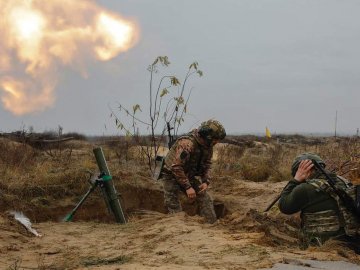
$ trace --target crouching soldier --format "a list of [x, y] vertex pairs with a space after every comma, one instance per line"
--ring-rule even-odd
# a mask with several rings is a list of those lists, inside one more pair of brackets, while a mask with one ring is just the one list
[[[344, 242], [358, 253], [360, 244], [359, 241], [359, 221], [358, 216], [351, 211], [344, 203], [327, 181], [325, 176], [316, 168], [311, 160], [315, 160], [323, 169], [327, 165], [319, 156], [311, 153], [305, 153], [296, 157], [292, 165], [292, 174], [293, 178], [284, 189], [280, 198], [279, 205], [280, 211], [286, 214], [292, 214], [300, 211], [302, 236], [305, 246], [312, 245], [321, 245], [330, 238], [339, 240]], [[349, 196], [355, 201], [356, 188], [349, 181], [333, 173], [325, 171], [333, 180], [337, 189], [341, 190]]]
[[219, 141], [225, 138], [226, 134], [224, 127], [217, 120], [209, 120], [202, 123], [199, 128], [194, 130], [186, 135], [179, 137], [170, 149], [165, 158], [161, 176], [163, 182], [164, 190], [165, 204], [168, 209], [169, 213], [174, 213], [182, 211], [178, 196], [179, 192], [185, 193], [190, 200], [197, 200], [200, 210], [200, 215], [205, 217], [207, 223], [214, 223], [217, 218], [214, 210], [213, 201], [209, 194], [207, 193], [207, 189], [210, 183], [209, 171], [211, 166], [211, 160], [213, 152], [213, 146]]

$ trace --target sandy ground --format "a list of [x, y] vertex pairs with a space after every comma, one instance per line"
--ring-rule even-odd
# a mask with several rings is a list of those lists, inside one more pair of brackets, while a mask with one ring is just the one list
[[[166, 269], [256, 269], [269, 267], [278, 262], [293, 259], [345, 260], [335, 251], [331, 252], [318, 250], [302, 251], [295, 247], [293, 248], [280, 246], [274, 247], [261, 244], [265, 234], [261, 232], [230, 231], [221, 221], [213, 225], [203, 224], [201, 218], [188, 216], [183, 213], [168, 215], [147, 211], [136, 215], [125, 225], [95, 223], [91, 222], [63, 223], [41, 223], [34, 226], [43, 236], [39, 237], [32, 237], [16, 226], [11, 226], [7, 218], [2, 218], [0, 250], [1, 254], [0, 265], [1, 269]], [[19, 268], [10, 268], [16, 265]]]
[[[230, 192], [220, 195], [215, 188], [212, 192], [215, 198], [220, 197], [226, 206], [228, 213], [215, 224], [205, 224], [200, 216], [191, 216], [183, 212], [175, 215], [170, 215], [148, 210], [133, 211], [127, 224], [123, 225], [107, 223], [81, 221], [66, 223], [43, 222], [32, 225], [43, 237], [34, 237], [8, 215], [2, 214], [0, 218], [0, 269], [149, 269], [258, 269], [271, 267], [276, 263], [302, 259], [337, 260], [359, 263], [360, 258], [352, 251], [332, 243], [324, 247], [301, 250], [296, 238], [296, 217], [286, 218], [277, 212], [276, 206], [266, 215], [257, 209], [264, 209], [284, 183], [272, 184], [240, 181], [236, 183], [228, 183]], [[269, 194], [263, 192], [270, 189]]]

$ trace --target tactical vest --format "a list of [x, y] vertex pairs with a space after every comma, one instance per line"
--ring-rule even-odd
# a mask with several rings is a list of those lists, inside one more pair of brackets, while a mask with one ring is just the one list
[[[329, 210], [312, 213], [302, 213], [302, 227], [304, 232], [308, 235], [317, 235], [321, 236], [323, 234], [335, 234], [340, 231], [344, 231], [346, 235], [353, 237], [360, 235], [360, 225], [358, 217], [353, 214], [350, 210], [346, 208], [344, 204], [325, 179], [313, 179], [306, 182], [312, 185], [317, 189], [325, 192], [331, 196], [336, 201], [338, 206], [338, 210]], [[355, 186], [345, 179], [340, 177], [334, 178], [336, 187], [345, 191], [355, 202], [356, 190]]]
[[165, 159], [164, 169], [163, 170], [165, 175], [171, 174], [171, 166], [175, 158], [176, 151], [174, 150], [176, 149], [181, 139], [186, 139], [191, 140], [194, 146], [194, 149], [190, 156], [189, 160], [185, 163], [184, 167], [184, 171], [187, 177], [190, 179], [194, 178], [196, 176], [202, 176], [205, 172], [205, 167], [202, 165], [209, 159], [211, 159], [213, 151], [212, 147], [205, 147], [199, 144], [199, 143], [196, 139], [192, 134], [188, 134], [180, 137], [176, 141], [172, 147], [174, 151], [170, 150]]

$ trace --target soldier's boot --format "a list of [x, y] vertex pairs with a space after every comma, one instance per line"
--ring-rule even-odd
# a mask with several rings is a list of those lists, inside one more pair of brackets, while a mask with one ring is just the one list
[[182, 209], [181, 205], [179, 201], [178, 194], [180, 191], [179, 185], [177, 183], [175, 179], [165, 179], [163, 180], [164, 194], [164, 201], [169, 213], [177, 213], [182, 211]]
[[197, 197], [196, 197], [199, 204], [200, 211], [200, 215], [204, 217], [206, 221], [206, 222], [211, 224], [215, 222], [217, 219], [217, 217], [214, 208], [213, 201], [210, 195], [205, 191], [204, 193], [197, 194]]

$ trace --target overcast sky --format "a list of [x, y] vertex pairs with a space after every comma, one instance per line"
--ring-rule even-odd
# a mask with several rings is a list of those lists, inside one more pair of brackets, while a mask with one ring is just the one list
[[87, 79], [71, 68], [58, 69], [59, 80], [55, 90], [56, 98], [53, 106], [43, 111], [15, 117], [0, 104], [0, 131], [13, 131], [26, 126], [32, 126], [38, 131], [56, 129], [60, 124], [66, 133], [74, 131], [90, 135], [113, 134], [119, 133], [110, 115], [108, 104], [116, 110], [117, 101], [129, 107], [138, 102], [145, 111], [148, 101], [149, 73], [146, 68], [158, 55], [167, 55], [171, 63], [170, 68], [160, 71], [166, 74], [176, 74], [179, 79], [183, 78], [189, 65], [194, 61], [198, 61], [199, 67], [204, 73], [204, 77], [191, 79], [188, 86], [193, 88], [183, 132], [209, 118], [215, 118], [223, 123], [228, 133], [263, 133], [266, 125], [274, 133], [334, 132], [335, 115], [338, 110], [338, 132], [354, 134], [360, 125], [360, 15], [360, 0], [341, 0], [224, 0], [220, 1], [204, 0], [96, 0], [97, 5], [136, 21], [140, 31], [139, 41], [134, 47], [109, 61], [93, 63], [87, 67]]

